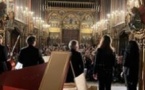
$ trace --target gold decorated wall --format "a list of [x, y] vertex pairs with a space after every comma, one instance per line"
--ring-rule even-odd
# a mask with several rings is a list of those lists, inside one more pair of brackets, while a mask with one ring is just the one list
[[85, 41], [84, 39], [90, 40], [92, 36], [92, 27], [94, 24], [96, 20], [96, 11], [95, 9], [87, 8], [75, 8], [59, 7], [47, 7], [45, 14], [45, 18], [47, 22], [50, 26], [49, 30], [50, 38], [50, 42], [52, 38], [53, 41], [57, 40], [57, 42], [64, 43], [68, 43], [69, 40], [75, 39], [81, 42], [82, 43], [86, 43], [83, 41]]

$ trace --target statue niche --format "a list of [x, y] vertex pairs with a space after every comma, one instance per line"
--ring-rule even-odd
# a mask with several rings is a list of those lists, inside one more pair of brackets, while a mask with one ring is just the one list
[[75, 15], [71, 14], [69, 15], [68, 15], [64, 18], [63, 23], [63, 29], [79, 29], [79, 21]]

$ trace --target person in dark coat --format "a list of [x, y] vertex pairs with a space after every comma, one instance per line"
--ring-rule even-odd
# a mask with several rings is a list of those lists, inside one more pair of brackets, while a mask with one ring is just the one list
[[94, 69], [94, 73], [93, 75], [94, 79], [98, 79], [99, 83], [99, 90], [111, 90], [111, 84], [113, 77], [113, 69], [115, 65], [116, 57], [115, 58], [115, 53], [114, 49], [111, 44], [112, 43], [111, 39], [108, 35], [104, 35], [106, 36], [103, 36], [101, 40], [99, 45], [98, 46], [95, 57]]
[[36, 40], [35, 36], [31, 35], [29, 36], [28, 36], [26, 41], [27, 45], [27, 46], [21, 49], [18, 57], [18, 62], [22, 63], [23, 65], [23, 67], [34, 66], [35, 65], [44, 63], [44, 59], [43, 59], [41, 54], [40, 53], [39, 48], [38, 50], [35, 46], [36, 44]]
[[[78, 46], [79, 48], [78, 41], [74, 40], [72, 40], [71, 42], [70, 40], [69, 46], [70, 52], [71, 50], [71, 55], [70, 59], [74, 70], [75, 76], [76, 77], [83, 73], [84, 71], [84, 66], [82, 56], [80, 52], [78, 52]], [[72, 70], [69, 64], [69, 67], [67, 77], [66, 82], [74, 82], [74, 78]]]
[[129, 43], [126, 50], [124, 54], [123, 66], [123, 70], [125, 81], [127, 86], [127, 90], [137, 90], [137, 86], [139, 73], [139, 48], [136, 42], [137, 41], [131, 41], [133, 40], [129, 41]]
[[6, 46], [5, 48], [2, 44], [3, 42], [3, 38], [0, 34], [0, 74], [8, 70], [7, 63], [7, 58], [8, 60], [7, 55], [8, 54], [7, 51]]

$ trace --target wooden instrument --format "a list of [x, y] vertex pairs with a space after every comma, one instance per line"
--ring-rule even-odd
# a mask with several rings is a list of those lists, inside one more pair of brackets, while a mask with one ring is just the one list
[[17, 39], [13, 47], [11, 52], [10, 53], [10, 59], [9, 59], [7, 64], [8, 68], [8, 70], [14, 70], [16, 64], [16, 60], [13, 59], [13, 53], [18, 42], [20, 38], [20, 34], [17, 38]]

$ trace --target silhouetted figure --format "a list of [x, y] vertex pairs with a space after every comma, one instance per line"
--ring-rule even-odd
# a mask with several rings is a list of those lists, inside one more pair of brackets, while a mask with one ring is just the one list
[[113, 68], [115, 65], [115, 61], [116, 59], [114, 50], [111, 44], [112, 43], [111, 39], [108, 35], [104, 35], [106, 36], [103, 36], [102, 40], [101, 40], [96, 52], [95, 58], [94, 73], [94, 79], [98, 79], [99, 83], [99, 90], [111, 90], [111, 83], [113, 78], [112, 77], [113, 72]]
[[[70, 52], [71, 50], [71, 58], [70, 58], [74, 71], [76, 77], [80, 75], [82, 72], [83, 74], [84, 68], [84, 67], [81, 53], [77, 51], [79, 46], [78, 43], [79, 42], [75, 40], [71, 40], [73, 41], [70, 41], [69, 46]], [[70, 64], [69, 67], [67, 77], [66, 82], [74, 82], [74, 78], [71, 67], [70, 68]]]
[[21, 49], [18, 57], [18, 61], [23, 64], [23, 67], [34, 66], [35, 65], [44, 63], [44, 61], [41, 54], [40, 55], [39, 48], [38, 50], [35, 46], [36, 44], [36, 40], [35, 36], [31, 35], [29, 36], [28, 36], [26, 41], [27, 45], [27, 46]]
[[137, 90], [137, 86], [139, 71], [139, 49], [137, 44], [136, 41], [129, 41], [129, 43], [126, 50], [124, 54], [124, 60], [123, 64], [124, 68], [123, 69], [125, 80], [127, 86], [127, 90]]
[[7, 55], [7, 51], [6, 46], [5, 48], [2, 44], [3, 42], [3, 38], [0, 34], [0, 74], [3, 73], [3, 72], [8, 70], [7, 63], [7, 58], [8, 60]]

